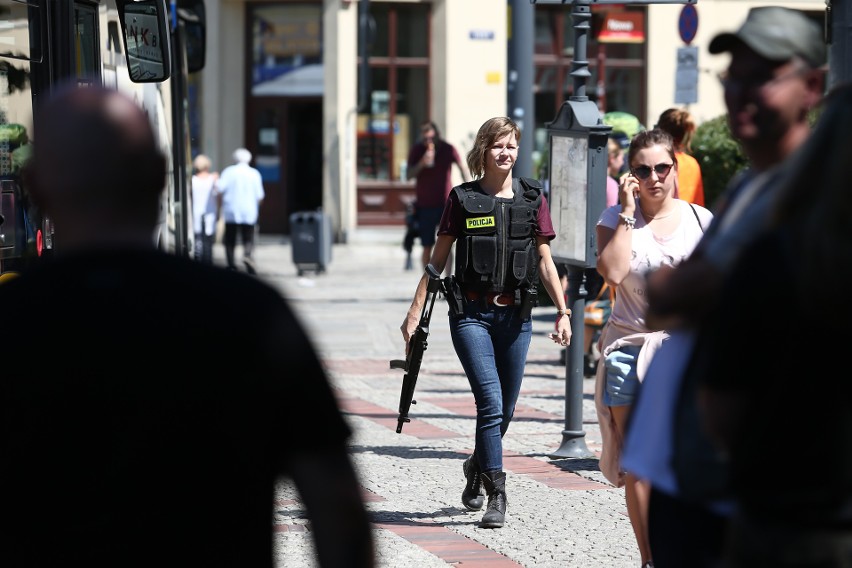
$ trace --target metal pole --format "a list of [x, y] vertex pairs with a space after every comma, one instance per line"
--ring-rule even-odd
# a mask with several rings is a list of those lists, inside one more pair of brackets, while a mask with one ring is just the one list
[[518, 125], [522, 133], [517, 160], [513, 170], [513, 177], [523, 176], [537, 178], [537, 172], [533, 172], [532, 154], [533, 150], [535, 119], [534, 99], [532, 91], [533, 80], [534, 9], [529, 0], [509, 0], [510, 28], [508, 36], [508, 67], [507, 98], [508, 114]]
[[[566, 359], [565, 425], [562, 434], [562, 442], [559, 448], [548, 457], [554, 458], [589, 458], [595, 455], [586, 447], [582, 413], [584, 369], [584, 311], [587, 292], [585, 286], [585, 273], [583, 268], [569, 265], [568, 274], [569, 283], [568, 298], [571, 302], [572, 318], [572, 337]], [[571, 74], [574, 80], [574, 94], [569, 98], [573, 101], [588, 101], [585, 91], [585, 84], [590, 75], [586, 53], [587, 34], [590, 28], [591, 13], [589, 0], [575, 0], [572, 6], [572, 19], [575, 32], [575, 57], [573, 61]]]
[[586, 94], [586, 82], [591, 76], [588, 66], [587, 53], [587, 36], [591, 27], [590, 23], [591, 17], [590, 0], [575, 0], [572, 5], [572, 20], [575, 33], [574, 58], [572, 62], [572, 70], [570, 74], [573, 78], [574, 93], [569, 99], [575, 101], [588, 101]]
[[361, 0], [358, 4], [358, 54], [360, 58], [360, 63], [358, 71], [358, 111], [361, 113], [369, 112], [371, 107], [371, 92], [372, 92], [369, 62], [370, 26], [369, 0]]
[[583, 388], [584, 374], [583, 370], [584, 358], [583, 348], [584, 344], [584, 307], [587, 294], [584, 269], [569, 264], [568, 269], [569, 286], [568, 295], [572, 312], [572, 338], [566, 358], [565, 415], [561, 446], [548, 456], [552, 458], [589, 458], [595, 456], [585, 444], [585, 432], [583, 428]]

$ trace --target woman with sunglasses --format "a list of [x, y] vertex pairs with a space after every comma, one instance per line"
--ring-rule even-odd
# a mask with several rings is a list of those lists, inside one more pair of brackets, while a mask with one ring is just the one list
[[672, 136], [659, 129], [637, 133], [631, 141], [627, 155], [629, 171], [620, 178], [619, 203], [604, 210], [596, 226], [598, 249], [597, 269], [609, 285], [617, 291], [610, 318], [602, 331], [600, 346], [602, 354], [596, 377], [595, 401], [602, 435], [601, 470], [607, 479], [618, 487], [625, 486], [627, 508], [639, 548], [643, 567], [653, 566], [647, 532], [647, 510], [649, 487], [621, 469], [620, 462], [621, 448], [629, 415], [642, 378], [655, 348], [666, 337], [663, 330], [649, 329], [645, 323], [646, 299], [646, 274], [665, 266], [674, 266], [689, 255], [702, 236], [713, 216], [708, 210], [674, 197], [677, 186], [677, 163]]

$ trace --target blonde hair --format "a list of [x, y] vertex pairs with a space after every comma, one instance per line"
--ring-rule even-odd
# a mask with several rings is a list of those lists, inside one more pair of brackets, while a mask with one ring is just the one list
[[484, 176], [486, 151], [498, 140], [508, 135], [514, 134], [518, 144], [521, 139], [521, 132], [516, 123], [507, 117], [496, 117], [488, 120], [481, 126], [476, 136], [473, 146], [467, 155], [466, 160], [471, 175], [475, 180]]
[[197, 172], [202, 172], [209, 171], [211, 167], [211, 160], [207, 156], [203, 154], [199, 154], [193, 161], [193, 166]]
[[696, 129], [696, 125], [690, 113], [684, 109], [670, 108], [663, 112], [659, 118], [657, 127], [669, 133], [673, 138], [675, 150], [691, 152], [691, 141]]

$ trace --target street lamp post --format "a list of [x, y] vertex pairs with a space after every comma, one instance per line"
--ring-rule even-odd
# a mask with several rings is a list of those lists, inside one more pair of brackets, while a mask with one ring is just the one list
[[552, 244], [554, 259], [567, 265], [569, 286], [568, 295], [572, 311], [572, 339], [566, 359], [565, 421], [560, 447], [549, 455], [553, 458], [586, 458], [594, 456], [586, 446], [582, 420], [583, 386], [584, 309], [587, 294], [584, 269], [595, 266], [596, 242], [594, 229], [598, 215], [605, 205], [605, 182], [607, 162], [607, 137], [612, 127], [604, 124], [598, 106], [586, 96], [586, 81], [590, 77], [586, 49], [586, 37], [590, 29], [591, 12], [589, 0], [574, 0], [572, 7], [572, 17], [575, 34], [574, 57], [572, 64], [573, 93], [569, 100], [564, 102], [556, 117], [548, 126], [550, 145], [550, 204], [555, 226], [560, 228]]
[[534, 28], [534, 7], [524, 0], [509, 0], [510, 21], [508, 39], [507, 116], [511, 117], [518, 126], [521, 132], [527, 134], [521, 137], [517, 161], [513, 169], [513, 176], [539, 177], [533, 163], [534, 138], [531, 134], [535, 123], [534, 96], [530, 86], [534, 81], [533, 66], [529, 64], [533, 60]]

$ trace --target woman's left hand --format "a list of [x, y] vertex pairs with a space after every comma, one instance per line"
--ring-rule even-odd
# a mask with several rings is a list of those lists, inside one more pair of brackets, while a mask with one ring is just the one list
[[555, 324], [556, 332], [548, 335], [553, 341], [559, 345], [564, 346], [570, 345], [572, 334], [570, 316], [564, 315], [557, 317]]

